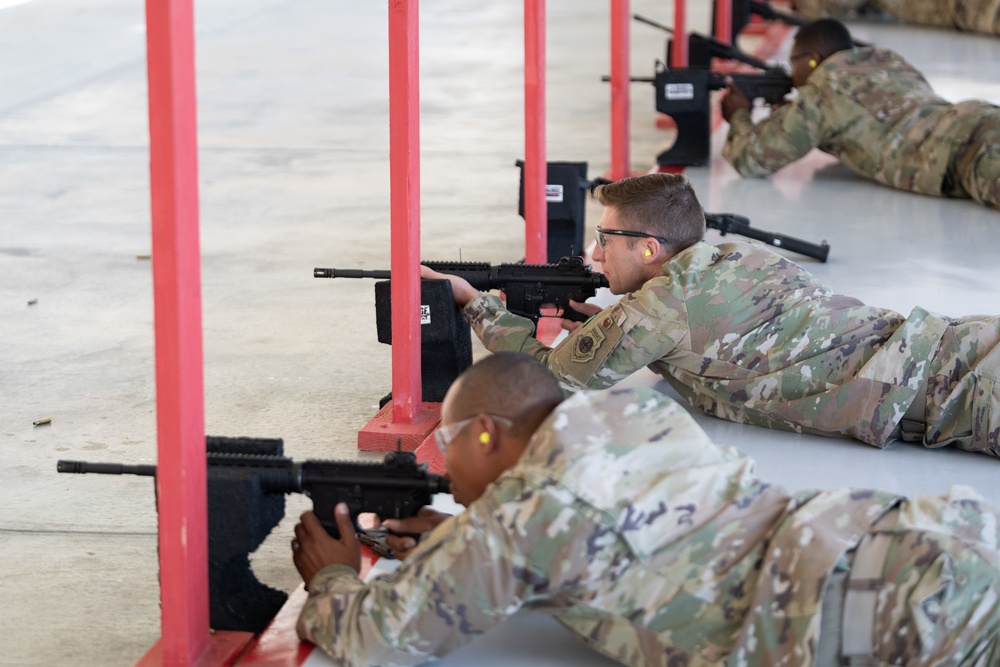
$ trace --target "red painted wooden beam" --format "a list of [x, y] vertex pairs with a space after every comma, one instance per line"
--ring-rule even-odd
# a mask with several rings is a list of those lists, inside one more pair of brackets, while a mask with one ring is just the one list
[[545, 263], [547, 259], [547, 205], [545, 195], [547, 175], [546, 148], [546, 123], [545, 70], [546, 62], [545, 39], [545, 0], [524, 0], [525, 101], [524, 205], [526, 229], [525, 258], [528, 263]]
[[630, 44], [629, 21], [631, 20], [629, 0], [611, 0], [611, 67], [610, 76], [611, 98], [611, 180], [617, 180], [630, 176]]
[[714, 7], [714, 34], [717, 39], [727, 44], [732, 42], [732, 0], [715, 0]]
[[687, 67], [689, 62], [688, 45], [688, 36], [686, 26], [686, 0], [675, 0], [674, 5], [674, 21], [672, 43], [672, 47], [669, 66], [675, 68], [682, 68]]
[[147, 52], [150, 140], [150, 159], [158, 449], [157, 477], [162, 634], [161, 649], [163, 665], [194, 665], [209, 645], [207, 568], [206, 473], [203, 392], [203, 369], [201, 309], [193, 7], [192, 0], [147, 0]]
[[417, 414], [422, 396], [421, 383], [420, 285], [419, 272], [420, 244], [420, 190], [418, 8], [418, 0], [389, 0], [388, 24], [389, 40], [390, 209], [391, 221], [391, 272], [395, 279], [391, 281], [392, 335], [392, 401], [394, 422], [412, 423]]

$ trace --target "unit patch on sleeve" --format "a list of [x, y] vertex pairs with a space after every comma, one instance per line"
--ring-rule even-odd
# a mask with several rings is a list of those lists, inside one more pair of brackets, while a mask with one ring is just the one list
[[587, 332], [579, 337], [574, 348], [572, 359], [573, 362], [586, 362], [593, 359], [601, 345], [606, 339], [605, 335], [599, 327], [590, 327]]
[[610, 310], [592, 318], [555, 349], [555, 354], [548, 359], [550, 369], [570, 386], [596, 388], [611, 385], [598, 376], [621, 344], [625, 336], [623, 325], [628, 318], [622, 304], [616, 304]]

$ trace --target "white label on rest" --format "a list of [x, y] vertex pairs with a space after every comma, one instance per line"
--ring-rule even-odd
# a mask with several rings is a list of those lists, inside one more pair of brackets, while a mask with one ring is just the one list
[[665, 87], [665, 97], [669, 100], [690, 100], [694, 98], [694, 85], [690, 83], [668, 83]]

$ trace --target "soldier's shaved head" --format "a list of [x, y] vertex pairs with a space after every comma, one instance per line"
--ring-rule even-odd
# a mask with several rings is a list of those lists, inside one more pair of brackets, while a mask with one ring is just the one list
[[795, 43], [801, 47], [806, 48], [819, 54], [822, 60], [834, 53], [852, 48], [854, 44], [848, 28], [838, 20], [826, 18], [814, 21], [800, 28], [795, 37]]
[[517, 434], [531, 434], [556, 406], [564, 400], [564, 394], [551, 371], [533, 358], [523, 353], [500, 352], [483, 358], [460, 375], [446, 397], [452, 418], [460, 419], [484, 413], [507, 417], [515, 423], [511, 430]]

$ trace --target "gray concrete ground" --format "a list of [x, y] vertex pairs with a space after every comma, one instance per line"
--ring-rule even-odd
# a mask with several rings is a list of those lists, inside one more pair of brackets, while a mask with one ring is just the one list
[[[150, 479], [56, 475], [58, 458], [149, 463], [155, 460], [155, 410], [150, 263], [150, 233], [144, 16], [142, 2], [37, 0], [18, 5], [0, 1], [0, 275], [0, 622], [0, 666], [132, 665], [159, 637], [155, 510]], [[390, 387], [390, 348], [376, 342], [372, 283], [313, 280], [313, 266], [388, 268], [389, 244], [386, 3], [267, 0], [200, 0], [196, 2], [206, 429], [209, 434], [284, 437], [287, 453], [297, 458], [373, 458], [356, 450], [355, 437]], [[832, 243], [831, 263], [808, 267], [840, 290], [907, 312], [917, 303], [945, 313], [999, 312], [995, 250], [1000, 239], [997, 213], [967, 202], [933, 200], [866, 184], [820, 156], [807, 163], [808, 175], [744, 182], [720, 162], [688, 172], [709, 210], [747, 213], [760, 228]], [[422, 257], [513, 262], [523, 257], [523, 223], [516, 213], [518, 173], [513, 160], [523, 156], [522, 3], [426, 0], [421, 5], [422, 187]], [[609, 93], [599, 76], [608, 72], [608, 2], [555, 0], [548, 3], [548, 158], [589, 162], [591, 177], [606, 171], [609, 160]], [[942, 85], [1000, 98], [1000, 74], [969, 65], [1000, 59], [998, 40], [893, 26], [861, 26], [868, 38], [903, 51]], [[309, 503], [290, 497], [286, 518], [253, 559], [261, 580], [290, 591], [298, 582], [286, 548], [295, 519]], [[656, 127], [650, 86], [633, 87], [633, 167], [644, 172], [671, 139]], [[646, 75], [663, 52], [663, 34], [633, 23], [632, 70]], [[633, 10], [669, 24], [669, 2], [633, 1]], [[692, 7], [692, 26], [704, 30], [705, 7]], [[960, 463], [994, 464], [959, 452]], [[595, 225], [600, 210], [590, 205], [588, 226]]]
[[[0, 665], [126, 665], [134, 663], [160, 636], [152, 480], [54, 474], [58, 458], [149, 463], [155, 461], [155, 405], [150, 261], [150, 228], [144, 3], [134, 0], [35, 0], [0, 10], [0, 271], [0, 572]], [[388, 268], [390, 253], [388, 192], [387, 3], [260, 0], [199, 0], [196, 5], [206, 430], [209, 434], [284, 437], [287, 453], [297, 458], [371, 458], [356, 449], [356, 436], [391, 387], [391, 349], [376, 342], [373, 282], [313, 280], [313, 266]], [[430, 0], [421, 6], [422, 256], [433, 259], [516, 261], [523, 256], [523, 222], [517, 215], [518, 158], [523, 157], [523, 40], [521, 3]], [[595, 176], [608, 162], [608, 122], [606, 2], [549, 2], [549, 159], [590, 160]], [[298, 582], [286, 550], [294, 520], [309, 503], [290, 497], [286, 519], [254, 558], [261, 579], [289, 590]], [[662, 37], [653, 30], [637, 30], [636, 58], [649, 63], [662, 49]], [[45, 416], [52, 424], [34, 427], [32, 422]], [[663, 140], [648, 122], [644, 132]]]

